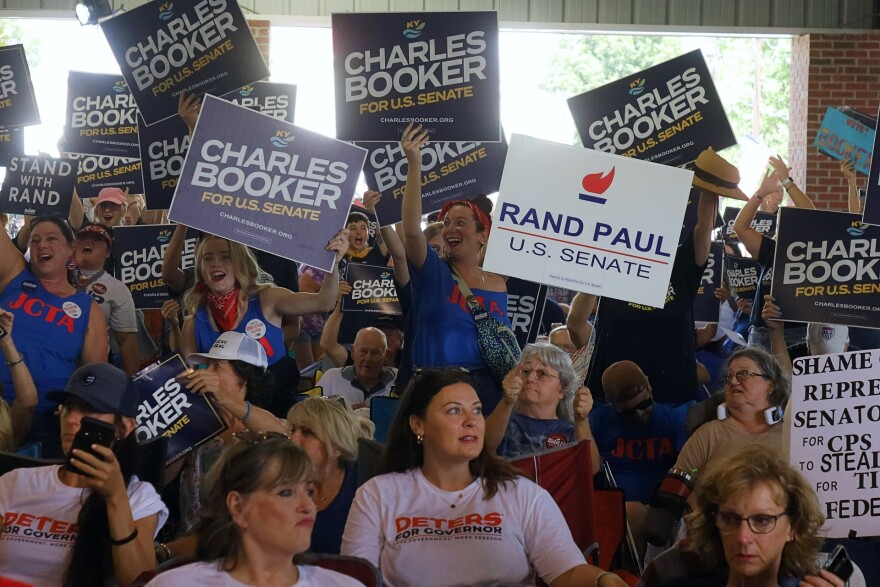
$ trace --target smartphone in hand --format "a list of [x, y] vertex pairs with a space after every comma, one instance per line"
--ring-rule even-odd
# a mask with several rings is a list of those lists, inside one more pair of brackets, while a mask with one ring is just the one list
[[854, 571], [852, 562], [845, 548], [841, 545], [837, 545], [832, 551], [827, 560], [823, 568], [827, 570], [841, 579], [845, 582], [849, 580]]
[[97, 456], [97, 453], [91, 448], [93, 444], [97, 444], [107, 447], [111, 447], [116, 437], [116, 429], [114, 425], [91, 417], [82, 417], [80, 424], [80, 428], [75, 436], [72, 444], [71, 451], [66, 464], [67, 469], [74, 473], [84, 475], [86, 474], [70, 463], [74, 449], [78, 449]]

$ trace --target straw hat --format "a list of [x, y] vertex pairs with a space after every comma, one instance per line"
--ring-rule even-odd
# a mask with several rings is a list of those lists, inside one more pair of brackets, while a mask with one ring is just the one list
[[743, 200], [749, 199], [739, 188], [740, 174], [737, 168], [724, 159], [710, 147], [700, 153], [694, 164], [694, 173], [692, 185], [705, 192]]

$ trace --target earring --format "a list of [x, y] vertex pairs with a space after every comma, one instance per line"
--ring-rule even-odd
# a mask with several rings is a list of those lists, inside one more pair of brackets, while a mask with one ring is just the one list
[[424, 436], [420, 434], [416, 436], [417, 442], [420, 445], [422, 445]]

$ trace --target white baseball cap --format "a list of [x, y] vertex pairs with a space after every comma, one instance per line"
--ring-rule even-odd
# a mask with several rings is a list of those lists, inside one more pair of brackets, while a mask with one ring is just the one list
[[846, 326], [832, 324], [810, 323], [808, 326], [807, 343], [811, 355], [821, 355], [845, 352], [849, 344], [848, 327]]
[[242, 333], [233, 331], [228, 331], [223, 333], [218, 337], [208, 353], [193, 353], [187, 357], [189, 362], [194, 365], [201, 365], [206, 364], [208, 359], [231, 360], [239, 360], [265, 369], [268, 365], [266, 352], [259, 342]]

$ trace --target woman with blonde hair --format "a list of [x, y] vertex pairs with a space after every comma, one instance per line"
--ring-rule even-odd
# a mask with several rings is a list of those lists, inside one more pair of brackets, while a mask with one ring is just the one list
[[306, 451], [315, 466], [314, 489], [313, 498], [318, 510], [315, 529], [312, 535], [310, 550], [314, 552], [338, 554], [340, 550], [342, 534], [357, 487], [357, 466], [358, 438], [373, 438], [374, 426], [370, 421], [360, 418], [345, 403], [325, 398], [310, 398], [293, 406], [288, 413], [291, 439]]
[[[331, 310], [335, 304], [338, 287], [338, 278], [331, 274], [318, 293], [293, 292], [273, 285], [265, 279], [252, 253], [242, 244], [209, 234], [196, 247], [195, 264], [195, 283], [184, 297], [184, 309], [187, 317], [182, 330], [181, 350], [185, 356], [209, 350], [222, 332], [237, 331], [257, 340], [266, 351], [269, 368], [276, 380], [278, 392], [288, 398], [284, 411], [289, 407], [294, 393], [292, 375], [297, 370], [289, 368], [282, 324], [283, 317]], [[341, 230], [327, 243], [326, 250], [336, 253], [332, 273], [336, 273], [336, 265], [347, 249], [347, 230]]]

